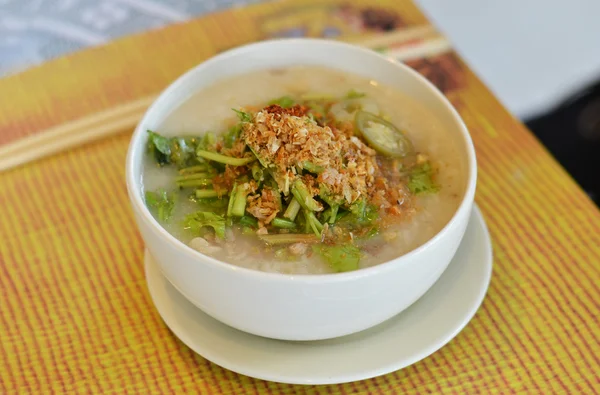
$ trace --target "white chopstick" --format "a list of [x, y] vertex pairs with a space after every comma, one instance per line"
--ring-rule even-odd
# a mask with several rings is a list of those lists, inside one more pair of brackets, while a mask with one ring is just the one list
[[45, 130], [0, 147], [0, 172], [68, 149], [89, 142], [121, 132], [129, 128], [133, 128], [139, 121], [150, 104], [155, 100], [156, 96], [150, 96], [134, 101], [110, 109]]
[[432, 37], [441, 36], [434, 27], [430, 25], [421, 25], [419, 26], [411, 27], [400, 30], [368, 37], [361, 37], [348, 40], [349, 42], [369, 48], [374, 49], [386, 47], [391, 45], [398, 44], [418, 39], [426, 40]]

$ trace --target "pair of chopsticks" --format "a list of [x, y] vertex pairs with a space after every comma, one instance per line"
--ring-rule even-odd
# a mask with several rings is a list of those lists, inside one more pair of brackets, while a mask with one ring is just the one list
[[150, 96], [131, 102], [79, 119], [56, 126], [0, 147], [0, 172], [51, 155], [67, 150], [76, 146], [103, 138], [134, 127], [139, 121], [156, 96]]
[[[116, 134], [125, 130], [134, 128], [156, 96], [150, 96], [138, 100], [120, 105], [107, 110], [42, 131], [0, 147], [0, 171], [4, 171], [69, 149], [83, 144]], [[387, 48], [384, 54], [398, 60], [405, 60], [434, 55], [449, 51], [451, 47], [448, 41], [437, 33], [433, 27], [427, 25], [410, 28], [372, 37], [352, 43], [374, 49], [379, 48]]]

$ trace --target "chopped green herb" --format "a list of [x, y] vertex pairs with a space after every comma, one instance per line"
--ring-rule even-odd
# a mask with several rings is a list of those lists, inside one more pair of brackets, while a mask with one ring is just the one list
[[255, 156], [251, 156], [242, 158], [231, 157], [214, 152], [207, 151], [203, 150], [197, 150], [196, 155], [203, 158], [217, 162], [233, 166], [242, 166], [252, 162], [257, 159]]
[[283, 211], [283, 203], [281, 197], [281, 193], [277, 184], [275, 180], [271, 179], [270, 185], [272, 190], [273, 190], [273, 194], [277, 207], [279, 211]]
[[350, 212], [356, 216], [358, 218], [363, 218], [365, 214], [366, 206], [366, 201], [364, 198], [353, 203], [350, 207]]
[[313, 231], [311, 226], [311, 222], [308, 218], [305, 210], [301, 210], [298, 215], [297, 217], [297, 221], [304, 233], [308, 233], [309, 234]]
[[237, 186], [238, 186], [237, 182], [235, 182], [231, 190], [231, 191], [228, 203], [227, 213], [227, 217], [232, 217], [232, 212], [233, 206], [235, 199], [237, 191], [238, 191]]
[[240, 217], [244, 216], [246, 205], [246, 199], [249, 192], [249, 188], [247, 183], [244, 183], [237, 186], [233, 196], [233, 201], [229, 215], [233, 216]]
[[309, 172], [313, 173], [318, 174], [322, 173], [325, 169], [322, 166], [314, 164], [314, 163], [309, 161], [305, 161], [302, 163], [302, 167]]
[[239, 222], [242, 226], [247, 227], [252, 227], [256, 228], [258, 225], [258, 221], [253, 217], [247, 215], [243, 215], [239, 220]]
[[334, 205], [330, 207], [331, 211], [328, 221], [330, 224], [334, 224], [336, 221], [339, 208], [339, 206], [338, 205]]
[[309, 210], [305, 210], [304, 214], [307, 222], [310, 226], [310, 227], [315, 234], [316, 236], [320, 236], [322, 231], [324, 227], [316, 217], [314, 213], [315, 212], [313, 212]]
[[192, 137], [190, 138], [178, 137], [168, 138], [149, 130], [148, 131], [149, 136], [148, 141], [148, 147], [150, 152], [153, 153], [155, 159], [160, 166], [170, 164], [174, 164], [180, 168], [185, 168], [198, 162], [196, 161], [195, 150], [198, 143], [197, 139]]
[[171, 216], [174, 207], [175, 201], [175, 195], [172, 193], [168, 193], [164, 190], [160, 190], [156, 192], [146, 191], [145, 194], [145, 201], [148, 207], [155, 212], [159, 220], [164, 222], [169, 220]]
[[272, 221], [272, 225], [277, 228], [290, 229], [294, 229], [296, 228], [296, 224], [292, 221], [287, 219], [278, 218], [274, 218]]
[[336, 224], [337, 224], [351, 230], [358, 229], [374, 224], [379, 217], [378, 209], [376, 206], [368, 204], [363, 200], [359, 200], [348, 207], [350, 211], [340, 211], [336, 217]]
[[261, 156], [257, 154], [255, 150], [252, 147], [248, 146], [247, 146], [255, 157], [256, 157], [259, 162], [264, 168], [268, 168], [270, 166], [270, 162]]
[[211, 132], [206, 132], [203, 139], [206, 146], [211, 146], [215, 144], [216, 142], [216, 137], [215, 133]]
[[313, 197], [311, 193], [304, 183], [298, 178], [294, 183], [292, 187], [292, 193], [300, 205], [304, 208], [310, 211], [318, 211], [322, 209], [320, 205]]
[[182, 175], [175, 177], [175, 182], [189, 181], [192, 180], [205, 179], [212, 180], [213, 176], [214, 175], [209, 175], [209, 173], [203, 172], [201, 173], [193, 173]]
[[200, 211], [188, 215], [185, 217], [184, 224], [185, 229], [188, 229], [198, 234], [200, 233], [201, 228], [206, 227], [211, 227], [215, 231], [215, 235], [219, 238], [223, 239], [225, 236], [225, 231], [226, 225], [225, 218], [221, 215], [216, 214], [211, 212], [204, 212]]
[[252, 177], [255, 181], [260, 182], [264, 181], [264, 173], [263, 169], [259, 163], [255, 162], [252, 166], [251, 169]]
[[148, 145], [149, 151], [153, 153], [156, 160], [159, 165], [169, 164], [170, 162], [171, 147], [170, 140], [167, 138], [148, 129]]
[[213, 184], [213, 183], [212, 179], [208, 178], [201, 178], [197, 179], [194, 179], [182, 181], [177, 181], [176, 183], [179, 188], [188, 188], [205, 187]]
[[226, 208], [228, 203], [228, 199], [224, 198], [198, 198], [193, 194], [190, 199], [198, 204], [201, 208], [205, 208], [210, 209], [217, 211], [222, 211]]
[[371, 224], [379, 218], [379, 215], [377, 207], [373, 205], [367, 205], [363, 213], [363, 214], [362, 218], [359, 218], [361, 225]]
[[180, 169], [178, 174], [184, 175], [188, 175], [192, 174], [203, 173], [207, 171], [208, 169], [206, 164], [200, 164], [202, 165], [197, 165]]
[[313, 246], [313, 251], [321, 256], [329, 265], [331, 269], [337, 272], [345, 272], [358, 269], [361, 256], [359, 248], [351, 244], [332, 246], [322, 244]]
[[[221, 196], [215, 190], [211, 189], [197, 189], [195, 193], [196, 197], [199, 198], [213, 198]], [[222, 194], [225, 195], [225, 193]]]
[[242, 130], [242, 125], [243, 124], [239, 123], [229, 128], [228, 132], [225, 134], [223, 138], [225, 147], [227, 148], [231, 148], [240, 135]]
[[292, 221], [294, 221], [297, 215], [301, 208], [301, 206], [295, 198], [292, 198], [290, 202], [283, 215], [284, 217], [289, 219]]
[[243, 226], [242, 229], [242, 234], [245, 235], [255, 235], [255, 230], [250, 227], [246, 226]]
[[242, 111], [243, 110], [231, 109], [235, 112], [236, 112], [241, 122], [252, 122], [253, 118], [252, 114]]
[[170, 162], [180, 168], [184, 168], [190, 164], [195, 162], [195, 150], [197, 143], [196, 138], [188, 138], [176, 137], [171, 139], [171, 149]]
[[338, 210], [338, 213], [336, 217], [336, 222], [341, 220], [347, 216], [348, 216], [349, 212], [344, 210], [340, 210], [342, 209]]
[[353, 89], [352, 89], [346, 94], [346, 98], [349, 99], [356, 99], [361, 98], [366, 96], [366, 94], [362, 92], [357, 91]]
[[363, 239], [369, 239], [379, 234], [379, 228], [375, 227], [370, 228], [365, 234], [360, 237]]
[[417, 195], [435, 193], [439, 190], [439, 186], [434, 182], [433, 175], [434, 177], [433, 170], [429, 162], [426, 162], [421, 165], [413, 169], [409, 177], [408, 186], [411, 192]]
[[332, 206], [338, 206], [342, 204], [343, 202], [343, 198], [339, 196], [337, 196], [332, 193], [327, 185], [323, 183], [322, 182], [319, 186], [319, 197], [329, 205]]
[[320, 101], [309, 100], [303, 103], [303, 104], [309, 107], [311, 111], [309, 114], [309, 118], [313, 121], [319, 124], [324, 124], [327, 117], [328, 110], [328, 106], [326, 102]]
[[289, 108], [295, 105], [295, 100], [288, 96], [284, 96], [279, 98], [271, 100], [268, 104], [271, 105], [275, 104], [280, 106], [283, 108]]

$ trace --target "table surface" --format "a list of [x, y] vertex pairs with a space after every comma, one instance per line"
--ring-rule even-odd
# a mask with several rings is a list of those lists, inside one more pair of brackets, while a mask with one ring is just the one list
[[89, 49], [0, 80], [0, 145], [158, 93], [187, 69], [219, 51], [251, 41], [290, 34], [326, 35], [353, 41], [375, 36], [387, 42], [387, 49], [432, 80], [447, 95], [468, 125], [478, 154], [479, 178], [476, 200], [487, 221], [493, 241], [495, 260], [493, 277], [487, 297], [474, 319], [455, 339], [435, 354], [412, 366], [378, 378], [342, 385], [303, 387], [264, 382], [229, 372], [192, 353], [168, 331], [153, 307], [145, 285], [142, 260], [143, 245], [130, 212], [124, 180], [124, 163], [130, 131], [0, 174], [0, 240], [0, 393], [80, 392], [85, 393], [123, 392], [162, 393], [189, 391], [236, 394], [247, 393], [391, 393], [421, 394], [426, 393], [591, 393], [600, 389], [600, 212], [525, 127], [512, 117], [452, 50], [427, 53], [431, 39], [439, 40], [438, 35], [408, 42], [388, 40], [394, 33], [383, 34], [378, 27], [392, 23], [399, 32], [429, 25], [426, 19], [409, 0], [378, 1], [379, 22], [369, 24], [365, 14], [372, 1], [356, 0], [347, 8], [339, 1], [285, 0], [222, 12]]
[[[527, 119], [550, 110], [567, 98], [600, 78], [600, 51], [594, 51], [600, 31], [596, 16], [600, 14], [600, 2], [593, 0], [512, 0], [484, 3], [479, 0], [417, 0], [418, 4], [455, 45], [457, 50], [511, 112], [521, 119]], [[227, 8], [240, 6], [265, 0], [0, 0], [0, 76], [19, 71], [62, 55], [91, 46], [106, 43], [118, 37], [168, 25]]]

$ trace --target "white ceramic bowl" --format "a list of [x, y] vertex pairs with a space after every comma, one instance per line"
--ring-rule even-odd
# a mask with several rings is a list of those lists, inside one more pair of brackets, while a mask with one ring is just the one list
[[[127, 157], [126, 176], [128, 191], [137, 223], [147, 247], [156, 260], [167, 279], [191, 302], [215, 319], [243, 331], [266, 337], [287, 340], [315, 340], [342, 336], [370, 328], [396, 315], [416, 301], [432, 286], [449, 264], [463, 236], [471, 211], [476, 185], [476, 160], [473, 145], [466, 127], [453, 107], [437, 89], [419, 74], [407, 67], [367, 49], [332, 41], [309, 39], [291, 39], [260, 42], [224, 52], [190, 70], [165, 90], [149, 109], [134, 132]], [[462, 142], [459, 148], [468, 161], [467, 188], [460, 206], [449, 223], [431, 240], [411, 252], [389, 262], [352, 272], [322, 275], [288, 275], [261, 272], [238, 267], [201, 254], [179, 241], [162, 228], [147, 209], [142, 198], [142, 161], [145, 150], [148, 129], [155, 129], [172, 111], [193, 94], [218, 80], [255, 70], [299, 64], [326, 66], [362, 75], [398, 89], [425, 104], [432, 116], [437, 117], [446, 128], [449, 136]]]

